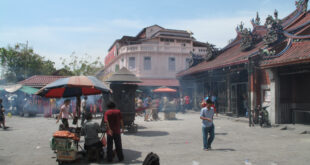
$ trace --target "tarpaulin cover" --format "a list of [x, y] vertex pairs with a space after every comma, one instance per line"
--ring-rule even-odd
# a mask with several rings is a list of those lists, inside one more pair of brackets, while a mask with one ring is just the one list
[[21, 91], [28, 94], [34, 94], [39, 91], [39, 89], [27, 86], [22, 86], [22, 88], [20, 88], [20, 92]]

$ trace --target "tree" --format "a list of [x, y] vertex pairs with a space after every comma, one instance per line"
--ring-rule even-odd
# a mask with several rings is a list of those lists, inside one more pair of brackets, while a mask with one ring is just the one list
[[75, 52], [73, 52], [68, 60], [64, 58], [60, 59], [62, 60], [63, 69], [67, 70], [71, 72], [75, 75], [78, 76], [83, 75], [87, 76], [88, 75], [94, 75], [103, 68], [104, 65], [103, 64], [101, 61], [100, 57], [96, 57], [95, 60], [92, 60], [92, 57], [86, 53], [83, 57], [79, 57], [75, 55]]
[[9, 82], [15, 82], [23, 80], [31, 76], [36, 75], [49, 75], [54, 72], [55, 72], [54, 62], [50, 61], [51, 60], [46, 60], [41, 56], [35, 53], [34, 52], [32, 48], [28, 48], [28, 44], [24, 44], [18, 43], [13, 47], [9, 46], [6, 48], [0, 48], [0, 64], [4, 69], [4, 78]]

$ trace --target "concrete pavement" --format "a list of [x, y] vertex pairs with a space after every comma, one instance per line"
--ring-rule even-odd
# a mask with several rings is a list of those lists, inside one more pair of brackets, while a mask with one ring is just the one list
[[[220, 115], [215, 118], [215, 139], [212, 146], [214, 150], [208, 151], [202, 151], [201, 121], [197, 112], [182, 114], [177, 114], [177, 120], [168, 121], [164, 120], [148, 122], [143, 121], [143, 117], [137, 117], [136, 122], [139, 126], [138, 132], [134, 134], [125, 133], [122, 137], [125, 158], [125, 162], [114, 164], [141, 164], [146, 156], [150, 152], [154, 152], [159, 155], [161, 164], [166, 165], [202, 165], [206, 164], [233, 165], [247, 164], [260, 165], [274, 165], [309, 164], [310, 158], [310, 134], [300, 134], [305, 131], [310, 131], [310, 127], [305, 125], [283, 125], [271, 128], [249, 127], [246, 122], [239, 122], [232, 118], [228, 118]], [[58, 126], [55, 119], [49, 119], [40, 117], [30, 118], [14, 117], [7, 119], [7, 125], [11, 127], [8, 131], [0, 130], [0, 164], [6, 165], [7, 164], [39, 165], [44, 164], [48, 165], [57, 164], [54, 153], [49, 147], [49, 140], [52, 136], [53, 132], [57, 130]], [[84, 164], [87, 162], [79, 161], [73, 164]], [[285, 126], [289, 129], [280, 130]], [[163, 114], [159, 115], [163, 120]], [[83, 138], [80, 143], [83, 144]], [[107, 163], [103, 161], [102, 164]]]

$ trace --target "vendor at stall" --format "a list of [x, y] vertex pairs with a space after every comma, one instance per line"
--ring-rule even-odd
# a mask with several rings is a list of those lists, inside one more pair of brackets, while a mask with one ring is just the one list
[[98, 123], [93, 121], [92, 120], [92, 114], [88, 113], [86, 115], [85, 113], [86, 122], [83, 126], [81, 132], [81, 134], [85, 136], [85, 138], [84, 149], [87, 150], [92, 147], [96, 147], [101, 148], [103, 147], [102, 142], [101, 142], [99, 137], [98, 136], [99, 133], [101, 133], [101, 129]]

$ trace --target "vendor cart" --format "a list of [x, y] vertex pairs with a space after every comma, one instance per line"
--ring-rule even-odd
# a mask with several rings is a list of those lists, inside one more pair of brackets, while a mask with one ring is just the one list
[[51, 140], [51, 147], [57, 154], [57, 160], [59, 164], [66, 162], [76, 161], [78, 149], [78, 145], [80, 138], [80, 132], [81, 128], [79, 127], [77, 123], [81, 113], [80, 110], [80, 97], [84, 95], [94, 95], [99, 94], [110, 93], [110, 89], [104, 84], [96, 78], [92, 76], [73, 76], [70, 77], [59, 79], [47, 85], [39, 90], [36, 94], [43, 97], [52, 98], [57, 98], [76, 97], [76, 111], [77, 113], [74, 119], [74, 123], [77, 125], [76, 128], [70, 128], [69, 130], [57, 131], [53, 134], [53, 138]]
[[78, 147], [78, 143], [80, 139], [78, 133], [73, 133], [69, 131], [57, 131], [53, 134], [53, 138], [52, 138], [50, 143], [51, 149], [55, 151], [56, 152], [57, 160], [58, 164], [62, 164], [65, 162], [71, 162], [75, 161], [77, 157]]

